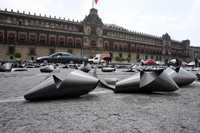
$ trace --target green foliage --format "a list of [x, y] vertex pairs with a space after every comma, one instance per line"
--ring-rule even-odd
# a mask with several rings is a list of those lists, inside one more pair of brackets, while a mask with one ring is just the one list
[[129, 63], [130, 62], [131, 58], [129, 55], [126, 59]]
[[119, 57], [122, 58], [122, 53], [119, 53]]
[[19, 59], [20, 57], [21, 59], [21, 53], [18, 53], [18, 52], [14, 54], [14, 57]]
[[129, 63], [131, 60], [131, 54], [129, 53], [126, 59]]
[[124, 58], [119, 56], [117, 56], [116, 55], [115, 60], [120, 62], [128, 60]]
[[121, 58], [118, 56], [116, 56], [115, 59], [117, 61], [121, 61]]

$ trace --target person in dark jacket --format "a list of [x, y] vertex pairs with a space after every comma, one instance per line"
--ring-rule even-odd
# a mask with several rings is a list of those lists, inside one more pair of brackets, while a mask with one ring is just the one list
[[182, 61], [180, 59], [176, 58], [176, 67], [180, 67], [182, 65]]

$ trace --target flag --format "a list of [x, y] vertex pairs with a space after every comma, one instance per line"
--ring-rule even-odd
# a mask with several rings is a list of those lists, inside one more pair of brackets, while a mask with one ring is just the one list
[[99, 0], [95, 0], [96, 5], [97, 4]]

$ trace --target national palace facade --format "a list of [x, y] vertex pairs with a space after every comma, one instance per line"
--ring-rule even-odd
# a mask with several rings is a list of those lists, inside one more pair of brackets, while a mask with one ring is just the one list
[[98, 53], [111, 52], [113, 56], [113, 60], [121, 58], [121, 59], [133, 62], [139, 59], [144, 59], [151, 58], [164, 61], [166, 59], [176, 58], [180, 58], [184, 60], [191, 60], [195, 57], [199, 57], [200, 51], [200, 47], [190, 47], [190, 40], [181, 40], [183, 41], [172, 40], [170, 36], [166, 33], [159, 37], [151, 35], [128, 30], [120, 26], [104, 24], [99, 16], [96, 9], [92, 8], [87, 16], [81, 21], [67, 20], [64, 18], [59, 18], [48, 16], [43, 16], [29, 13], [21, 12], [8, 11], [7, 9], [3, 10], [0, 10], [0, 59], [7, 59], [17, 53], [21, 55], [21, 59], [29, 59], [35, 57], [47, 55], [59, 51], [63, 51], [70, 52], [76, 55], [91, 57]]

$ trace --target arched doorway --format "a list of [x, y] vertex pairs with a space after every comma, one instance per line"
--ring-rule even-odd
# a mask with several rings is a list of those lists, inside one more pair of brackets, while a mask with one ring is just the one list
[[97, 45], [95, 40], [92, 40], [91, 43], [91, 47], [93, 47], [93, 48], [97, 46], [95, 45]]

